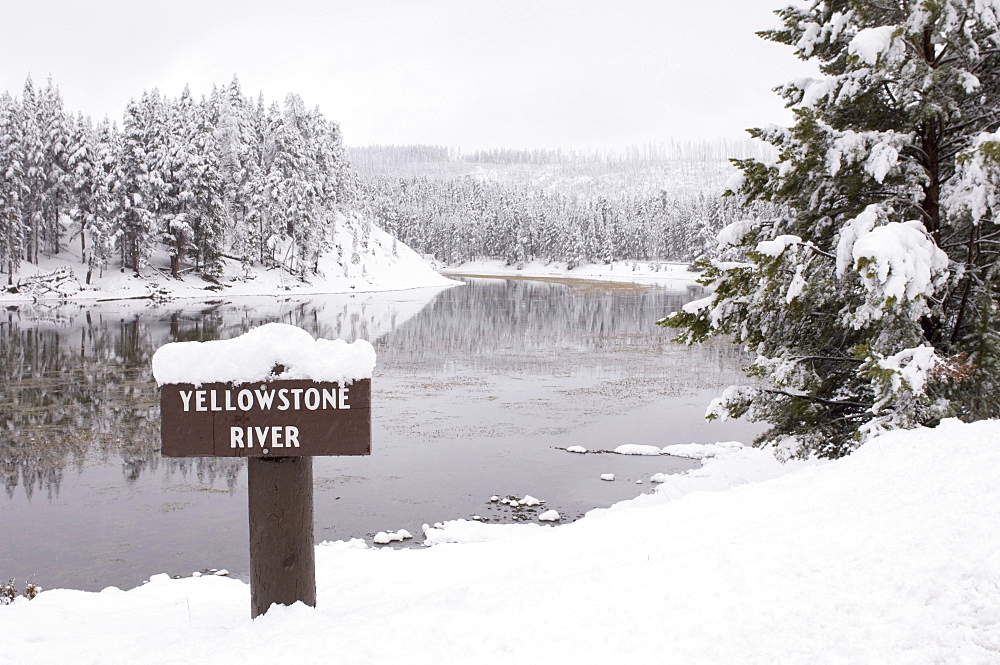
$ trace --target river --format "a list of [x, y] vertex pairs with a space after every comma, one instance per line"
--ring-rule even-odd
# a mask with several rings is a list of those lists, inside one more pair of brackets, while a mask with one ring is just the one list
[[[680, 458], [567, 453], [568, 445], [606, 451], [626, 443], [662, 445], [750, 438], [759, 430], [743, 422], [704, 423], [705, 404], [725, 386], [741, 380], [739, 349], [719, 342], [692, 347], [676, 345], [654, 321], [701, 294], [698, 289], [673, 291], [652, 287], [567, 280], [465, 279], [463, 287], [302, 298], [240, 298], [195, 304], [134, 301], [8, 308], [0, 324], [0, 478], [7, 492], [0, 499], [0, 577], [33, 581], [45, 588], [131, 588], [159, 572], [179, 575], [216, 568], [246, 579], [248, 572], [246, 473], [242, 459], [160, 457], [158, 391], [150, 371], [150, 356], [163, 344], [174, 341], [227, 339], [268, 321], [290, 322], [326, 339], [370, 339], [379, 354], [372, 385], [372, 456], [315, 458], [315, 534], [318, 541], [370, 537], [378, 531], [405, 529], [420, 538], [422, 524], [476, 516], [489, 521], [534, 520], [537, 510], [512, 509], [490, 502], [491, 495], [535, 496], [569, 520], [652, 488], [652, 473], [685, 471], [697, 464]], [[599, 479], [605, 472], [617, 475], [613, 483]]]

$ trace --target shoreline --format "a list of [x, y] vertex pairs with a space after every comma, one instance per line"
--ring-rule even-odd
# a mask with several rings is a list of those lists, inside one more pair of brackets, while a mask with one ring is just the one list
[[457, 282], [438, 273], [413, 251], [398, 242], [394, 247], [392, 238], [374, 226], [370, 235], [369, 253], [357, 265], [339, 258], [336, 251], [331, 251], [321, 256], [316, 265], [318, 272], [305, 282], [283, 269], [244, 265], [232, 259], [224, 259], [218, 277], [206, 277], [185, 271], [175, 279], [164, 266], [170, 263], [165, 255], [157, 254], [138, 272], [115, 266], [93, 276], [90, 284], [84, 284], [80, 275], [85, 275], [87, 269], [73, 252], [67, 250], [55, 256], [46, 256], [36, 264], [25, 262], [8, 280], [21, 285], [21, 292], [11, 293], [7, 285], [0, 285], [0, 305], [91, 303], [130, 300], [147, 300], [164, 303], [182, 299], [199, 302], [232, 297], [309, 296], [400, 291], [431, 287], [440, 288], [455, 286]]
[[520, 268], [508, 265], [503, 260], [478, 260], [450, 266], [433, 266], [443, 275], [449, 277], [472, 277], [514, 279], [536, 279], [552, 281], [594, 282], [632, 284], [653, 287], [686, 287], [697, 286], [696, 280], [701, 273], [689, 270], [689, 263], [621, 261], [604, 264], [584, 264], [571, 268], [564, 262], [545, 263], [538, 261], [529, 262]]
[[428, 288], [449, 288], [462, 283], [454, 278], [521, 279], [556, 282], [572, 285], [626, 285], [648, 288], [660, 287], [684, 289], [696, 286], [697, 272], [689, 271], [687, 263], [619, 262], [609, 264], [586, 264], [570, 268], [558, 261], [548, 264], [532, 262], [519, 269], [500, 260], [478, 261], [451, 266], [437, 266], [415, 256], [403, 266], [392, 266], [377, 276], [316, 277], [311, 281], [303, 281], [274, 269], [257, 269], [240, 277], [236, 265], [228, 265], [225, 274], [217, 281], [211, 281], [200, 276], [172, 278], [156, 267], [148, 267], [141, 273], [107, 271], [90, 285], [84, 285], [76, 275], [77, 264], [70, 259], [50, 256], [38, 264], [29, 264], [14, 277], [21, 281], [53, 274], [60, 269], [69, 273], [60, 284], [63, 289], [44, 293], [0, 293], [0, 305], [15, 306], [38, 304], [87, 304], [146, 300], [160, 305], [184, 299], [193, 303], [214, 301], [220, 298], [288, 297], [399, 292]]

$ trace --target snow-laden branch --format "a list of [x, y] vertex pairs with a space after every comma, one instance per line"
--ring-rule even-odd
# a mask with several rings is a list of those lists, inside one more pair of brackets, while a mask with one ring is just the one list
[[859, 215], [845, 224], [841, 232], [837, 250], [836, 276], [842, 280], [850, 272], [856, 273], [868, 294], [868, 301], [853, 314], [852, 323], [857, 327], [870, 320], [879, 320], [890, 310], [904, 304], [909, 305], [911, 318], [921, 316], [926, 308], [925, 300], [931, 297], [946, 277], [949, 264], [948, 256], [937, 246], [920, 221], [888, 222], [887, 212], [881, 206], [874, 204], [869, 206]]

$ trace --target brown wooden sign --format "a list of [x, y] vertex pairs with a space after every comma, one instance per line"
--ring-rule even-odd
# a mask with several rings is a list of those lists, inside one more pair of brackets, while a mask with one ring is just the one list
[[161, 387], [161, 454], [170, 457], [210, 456], [225, 457], [267, 457], [353, 455], [368, 455], [371, 451], [371, 379], [362, 379], [346, 385], [302, 380], [283, 380], [235, 385], [230, 383], [182, 384], [166, 384]]

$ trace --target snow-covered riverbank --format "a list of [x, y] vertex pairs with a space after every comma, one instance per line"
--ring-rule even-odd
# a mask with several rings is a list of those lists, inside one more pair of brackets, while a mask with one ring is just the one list
[[623, 262], [578, 265], [570, 268], [563, 262], [530, 262], [519, 268], [507, 265], [501, 260], [479, 260], [455, 266], [437, 266], [431, 257], [422, 257], [378, 228], [372, 225], [367, 246], [357, 262], [344, 258], [344, 251], [352, 242], [349, 228], [334, 232], [334, 249], [320, 257], [317, 274], [310, 274], [305, 281], [281, 269], [246, 266], [232, 259], [222, 260], [223, 272], [217, 279], [207, 279], [189, 270], [183, 271], [179, 278], [170, 277], [167, 256], [161, 253], [150, 258], [150, 264], [138, 272], [111, 268], [93, 274], [90, 283], [86, 283], [86, 268], [72, 250], [41, 259], [38, 264], [23, 262], [8, 284], [0, 284], [0, 303], [73, 302], [138, 299], [165, 301], [176, 299], [212, 300], [224, 297], [290, 295], [294, 296], [405, 290], [415, 288], [452, 286], [458, 283], [448, 275], [558, 279], [626, 283], [682, 289], [694, 285], [699, 273], [691, 271], [686, 263]]
[[265, 269], [259, 266], [247, 267], [237, 261], [224, 259], [222, 275], [216, 280], [208, 280], [192, 272], [186, 272], [177, 279], [170, 277], [167, 256], [155, 255], [139, 274], [114, 268], [93, 275], [90, 284], [86, 284], [86, 268], [69, 249], [56, 256], [44, 258], [36, 265], [24, 261], [11, 282], [25, 284], [20, 289], [0, 288], [0, 303], [16, 303], [40, 301], [83, 301], [150, 298], [155, 300], [190, 299], [208, 300], [237, 296], [298, 295], [387, 291], [455, 285], [454, 281], [440, 275], [424, 259], [377, 227], [370, 225], [365, 247], [360, 250], [356, 262], [352, 258], [353, 226], [342, 226], [331, 231], [333, 249], [322, 256], [318, 264], [318, 274], [310, 274], [306, 282], [282, 269]]
[[688, 263], [647, 262], [643, 261], [626, 261], [577, 265], [571, 268], [564, 262], [544, 263], [540, 261], [529, 262], [520, 268], [508, 265], [503, 260], [477, 260], [458, 265], [438, 267], [444, 275], [518, 277], [527, 278], [549, 278], [632, 283], [681, 288], [693, 285], [700, 274], [690, 270]]
[[682, 663], [999, 662], [1000, 639], [1000, 487], [993, 479], [1000, 462], [1000, 421], [965, 424], [947, 420], [936, 429], [894, 433], [875, 439], [847, 458], [834, 462], [777, 464], [766, 451], [725, 447], [700, 470], [667, 479], [656, 491], [560, 527], [535, 526], [445, 524], [459, 542], [418, 549], [373, 549], [358, 541], [320, 545], [317, 551], [318, 607], [279, 607], [251, 622], [248, 585], [237, 580], [208, 576], [174, 580], [162, 575], [131, 591], [108, 589], [98, 594], [56, 589], [0, 609], [4, 662], [174, 663], [377, 662], [451, 663], [636, 662], [650, 658]]

